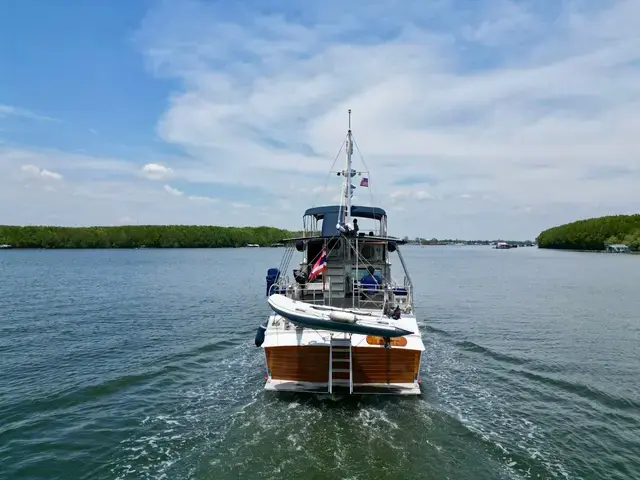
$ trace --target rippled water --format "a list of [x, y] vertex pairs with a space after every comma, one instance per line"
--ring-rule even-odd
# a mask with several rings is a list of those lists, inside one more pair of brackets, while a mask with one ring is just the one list
[[0, 478], [14, 479], [349, 478], [493, 479], [546, 478], [623, 479], [640, 478], [640, 291], [640, 256], [542, 251], [532, 248], [501, 251], [483, 247], [406, 247], [403, 254], [411, 267], [426, 347], [422, 370], [423, 396], [410, 398], [279, 395], [265, 393], [263, 353], [253, 345], [254, 330], [269, 312], [264, 297], [265, 269], [278, 264], [282, 249], [90, 251], [6, 251], [0, 253]]

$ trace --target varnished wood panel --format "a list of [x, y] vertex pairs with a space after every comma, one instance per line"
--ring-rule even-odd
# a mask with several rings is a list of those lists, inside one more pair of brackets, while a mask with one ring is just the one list
[[272, 379], [296, 381], [317, 382], [328, 382], [329, 347], [311, 346], [296, 347], [290, 346], [284, 346], [282, 347], [269, 347], [265, 348], [267, 361], [267, 366], [271, 371]]
[[406, 350], [398, 348], [385, 349], [379, 348], [359, 348], [357, 347], [353, 349], [353, 367], [354, 383], [410, 383], [414, 381], [414, 377], [418, 370], [420, 352], [411, 350]]
[[333, 354], [333, 359], [349, 359], [349, 352], [347, 351], [335, 351], [334, 349]]
[[[333, 379], [338, 379], [343, 380], [341, 379], [348, 380], [349, 378], [349, 372], [341, 372], [333, 371]], [[335, 368], [339, 368], [337, 367], [334, 365]], [[341, 367], [344, 368], [344, 367], [345, 366]]]
[[[353, 347], [353, 369], [354, 383], [412, 383], [419, 367], [420, 352], [398, 348], [385, 349], [381, 348]], [[329, 347], [313, 346], [296, 347], [290, 346], [265, 348], [267, 363], [273, 379], [295, 381], [318, 382], [328, 382], [329, 370]], [[349, 379], [349, 372], [333, 372], [333, 379]], [[348, 362], [337, 362], [333, 361], [333, 368], [341, 369], [350, 367]], [[334, 358], [348, 358], [348, 352], [342, 352], [334, 351]]]

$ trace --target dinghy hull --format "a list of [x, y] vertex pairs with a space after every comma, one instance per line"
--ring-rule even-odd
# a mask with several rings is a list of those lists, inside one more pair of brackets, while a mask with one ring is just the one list
[[[368, 315], [353, 313], [353, 321], [337, 321], [331, 319], [333, 313], [345, 314], [349, 312], [338, 309], [314, 309], [313, 305], [295, 301], [279, 294], [275, 294], [269, 297], [268, 302], [272, 310], [296, 325], [308, 328], [338, 332], [379, 336], [393, 338], [412, 334], [413, 332], [391, 325], [392, 320]], [[368, 316], [370, 319], [365, 320]]]

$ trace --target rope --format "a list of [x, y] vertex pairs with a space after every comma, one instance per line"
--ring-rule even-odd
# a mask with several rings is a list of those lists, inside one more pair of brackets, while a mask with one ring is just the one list
[[[335, 173], [333, 169], [346, 143], [346, 136], [342, 143], [327, 174], [323, 188], [323, 191], [326, 191], [329, 180], [330, 174]], [[317, 192], [312, 198], [311, 205], [313, 207], [317, 206], [315, 202], [321, 192]]]
[[[369, 188], [370, 199], [372, 204], [374, 204], [374, 195], [370, 180], [371, 180], [371, 173], [368, 165], [364, 159], [364, 158], [359, 147], [355, 138], [354, 136], [353, 138], [353, 142], [356, 148], [356, 150], [362, 162], [365, 166], [368, 177], [370, 183], [368, 188]], [[381, 201], [376, 202], [379, 203], [384, 209], [384, 207]]]
[[[381, 206], [380, 207], [386, 210], [382, 201], [378, 200], [374, 202], [374, 190], [371, 185], [371, 173], [368, 165], [364, 159], [360, 149], [354, 136], [352, 135], [353, 142], [356, 148], [356, 150], [362, 162], [366, 168], [366, 172], [368, 176], [369, 185], [368, 185], [371, 207], [371, 212], [373, 215], [374, 209], [373, 205], [377, 203]], [[380, 235], [381, 231], [378, 232]]]

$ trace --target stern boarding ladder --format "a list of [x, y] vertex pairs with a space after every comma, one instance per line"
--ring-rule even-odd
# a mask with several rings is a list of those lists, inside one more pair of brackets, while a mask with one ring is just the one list
[[[344, 387], [348, 386], [349, 390], [349, 394], [353, 394], [353, 380], [352, 357], [352, 349], [351, 338], [334, 338], [332, 334], [330, 342], [328, 389], [328, 393], [333, 393], [333, 387], [336, 386]], [[348, 380], [342, 377], [334, 378], [334, 373], [348, 373]]]

